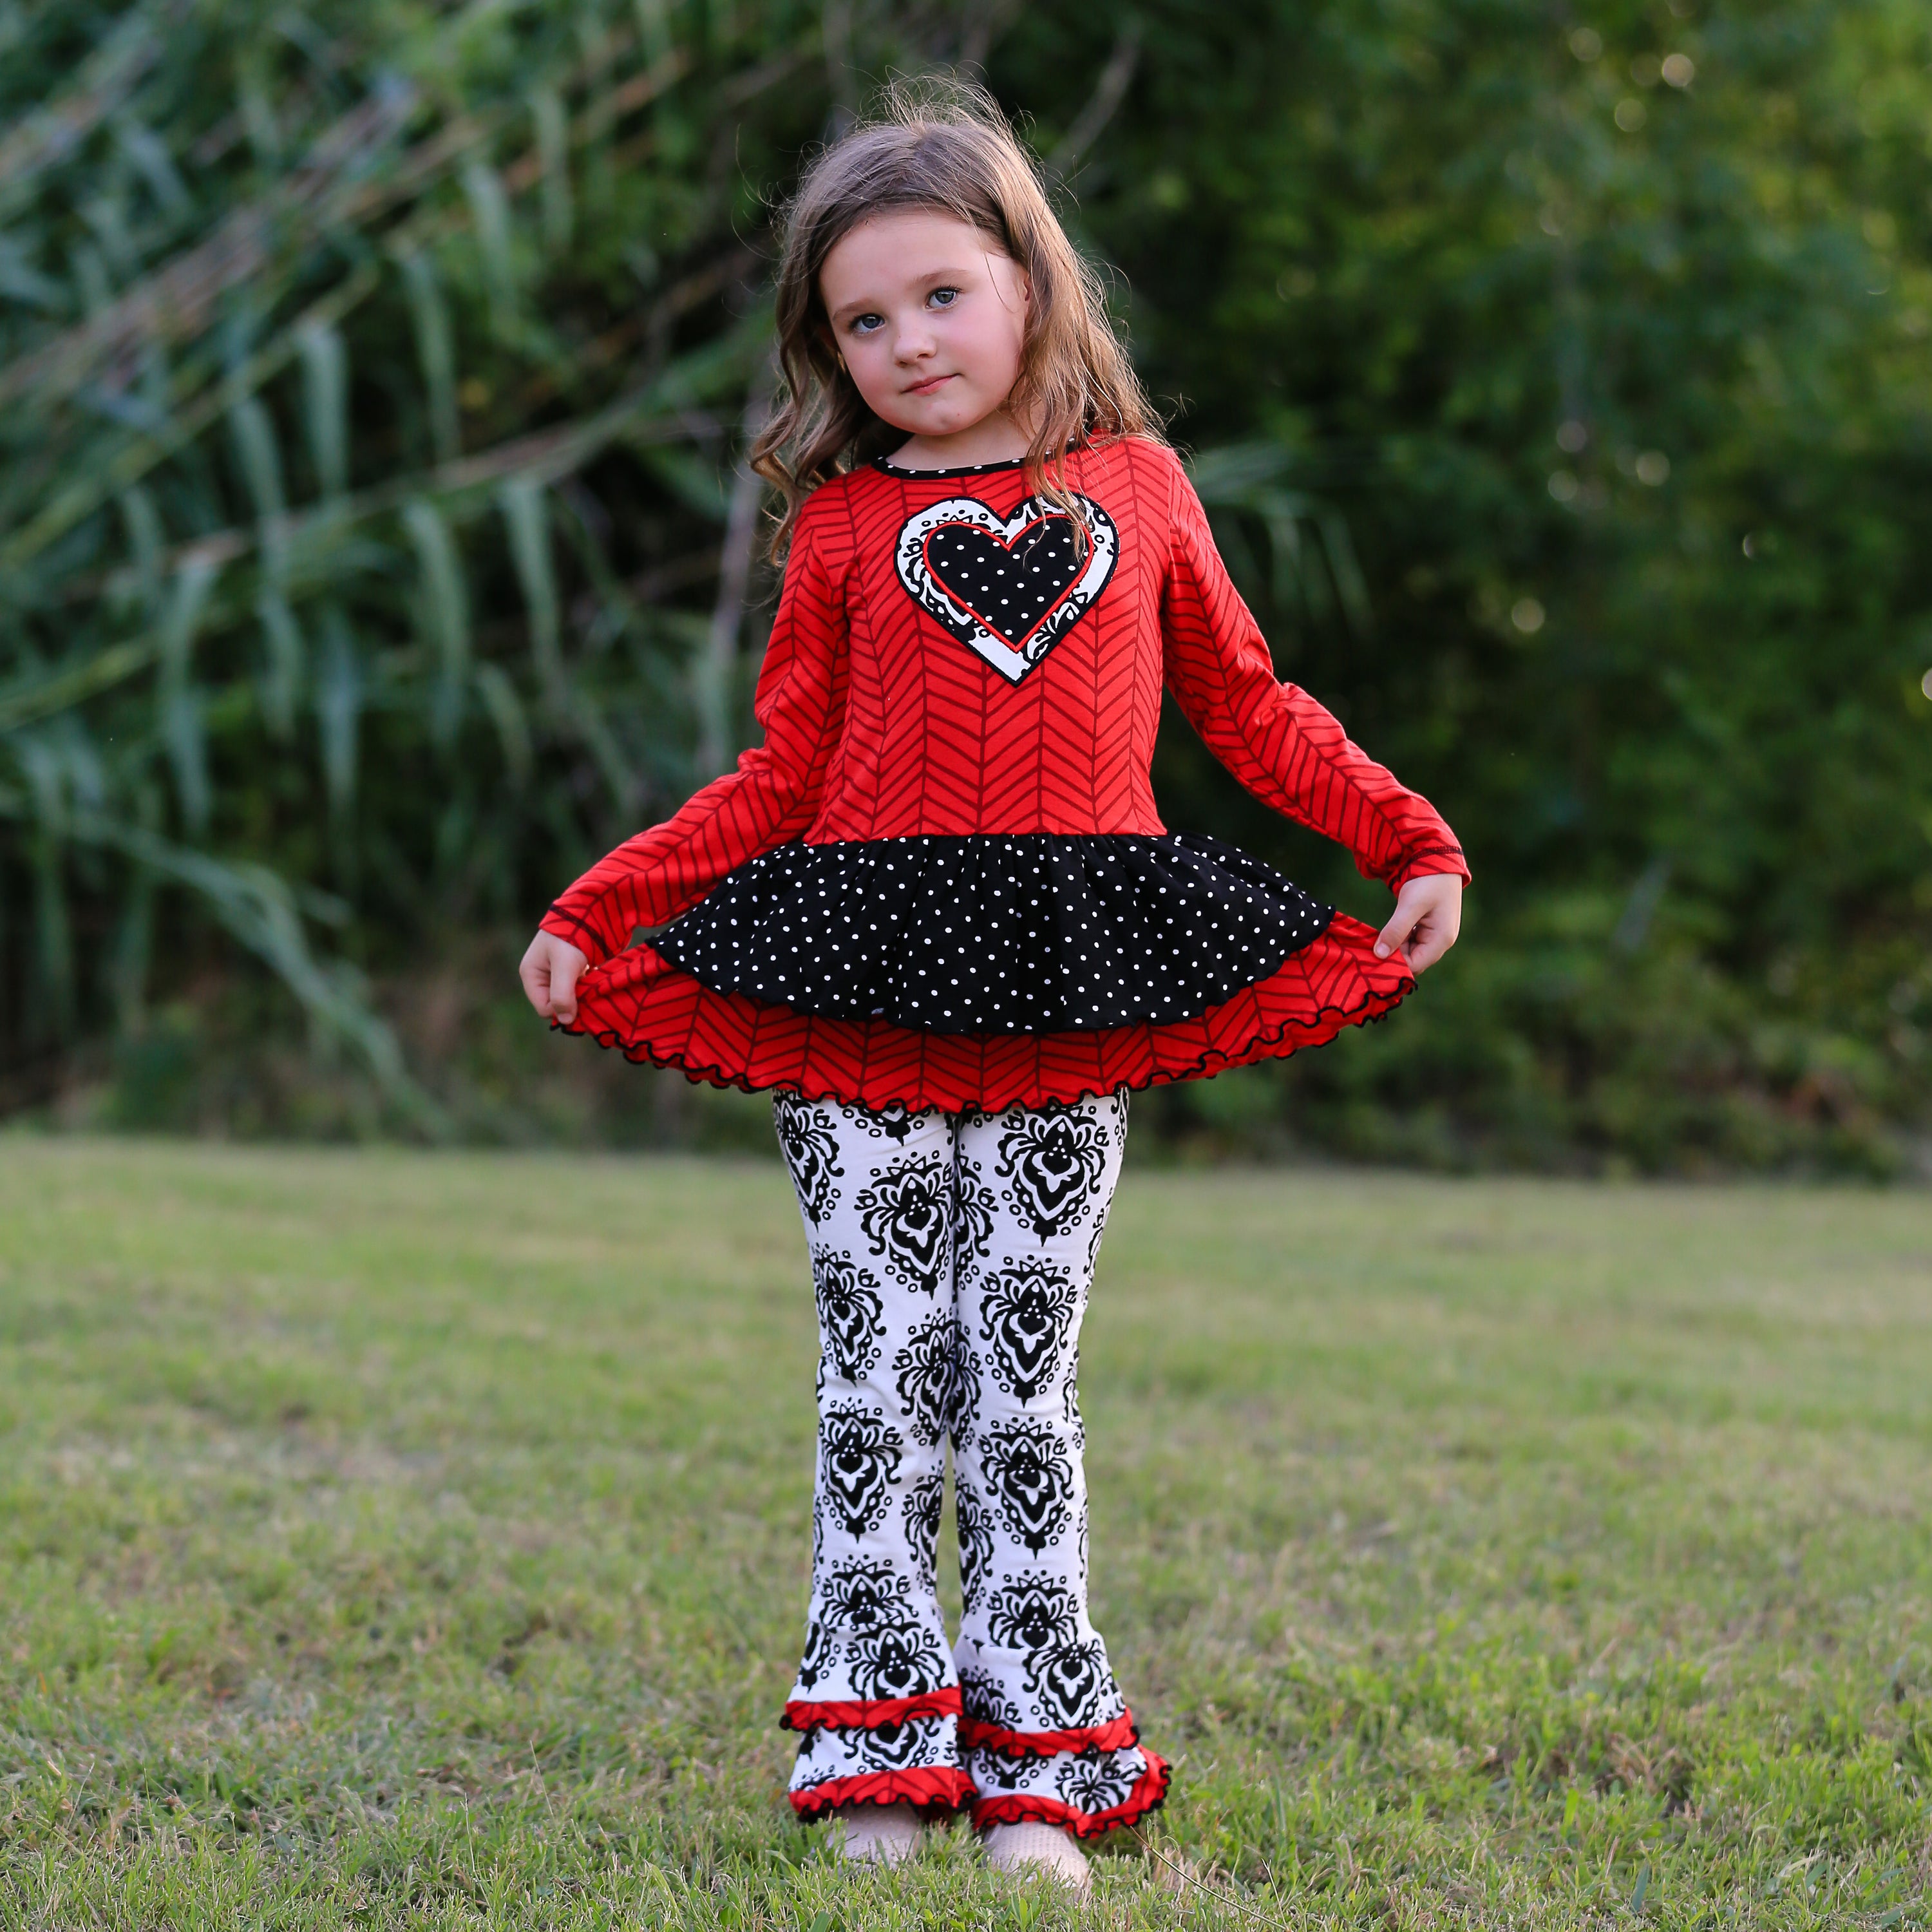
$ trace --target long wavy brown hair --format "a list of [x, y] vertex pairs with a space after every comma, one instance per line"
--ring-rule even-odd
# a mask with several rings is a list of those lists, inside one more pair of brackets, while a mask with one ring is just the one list
[[819, 282], [830, 250], [854, 227], [887, 211], [919, 209], [947, 214], [970, 224], [1027, 272], [1032, 290], [1018, 377], [1006, 407], [1031, 435], [1024, 462], [1028, 486], [1072, 516], [1083, 541], [1084, 523], [1062, 469], [1065, 452], [1083, 440], [1160, 434], [1156, 417], [1108, 319], [1100, 280], [1075, 249], [1053, 211], [1036, 166], [986, 92], [955, 80], [890, 86], [869, 115], [812, 163], [782, 217], [783, 244], [776, 296], [781, 395], [751, 452], [752, 466], [783, 494], [770, 551], [782, 560], [800, 506], [814, 488], [853, 466], [887, 453], [906, 438], [869, 409], [836, 353]]

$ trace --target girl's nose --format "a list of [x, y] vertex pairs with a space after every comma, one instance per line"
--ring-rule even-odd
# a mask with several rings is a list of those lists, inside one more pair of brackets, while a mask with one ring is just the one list
[[917, 325], [902, 328], [895, 340], [895, 358], [903, 364], [913, 362], [934, 352], [935, 346], [930, 331]]

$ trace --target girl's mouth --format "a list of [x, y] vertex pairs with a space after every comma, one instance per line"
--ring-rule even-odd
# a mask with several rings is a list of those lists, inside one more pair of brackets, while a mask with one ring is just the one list
[[933, 376], [924, 381], [909, 386], [905, 393], [919, 396], [926, 396], [932, 394], [944, 382], [952, 379], [950, 374]]

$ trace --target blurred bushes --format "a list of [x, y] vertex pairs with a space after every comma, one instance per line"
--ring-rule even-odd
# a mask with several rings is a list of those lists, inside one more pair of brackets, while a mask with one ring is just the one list
[[[1142, 1132], [1196, 1150], [1295, 1148], [1442, 1164], [1901, 1171], [1924, 1142], [1932, 636], [1928, 547], [1932, 28], [1892, 0], [1604, 5], [1558, 19], [1529, 0], [1336, 0], [1228, 8], [661, 0], [304, 8], [175, 0], [95, 12], [20, 0], [0, 28], [0, 1107], [148, 1129], [643, 1142], [755, 1135], [754, 1109], [550, 1040], [520, 1012], [508, 974], [535, 913], [590, 858], [675, 803], [742, 743], [771, 584], [724, 569], [751, 529], [738, 454], [762, 392], [769, 207], [797, 160], [889, 69], [980, 62], [1075, 202], [1083, 242], [1117, 267], [1119, 308], [1279, 662], [1453, 820], [1478, 874], [1466, 942], [1392, 1022], [1293, 1062], [1145, 1097]], [[1246, 800], [1171, 719], [1156, 778], [1170, 822], [1234, 838], [1364, 917], [1382, 909], [1342, 859]]]

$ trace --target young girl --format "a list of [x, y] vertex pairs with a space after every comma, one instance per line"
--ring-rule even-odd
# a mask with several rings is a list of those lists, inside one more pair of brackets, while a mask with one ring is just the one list
[[[844, 1816], [847, 1856], [896, 1859], [916, 1844], [920, 1820], [968, 1807], [995, 1864], [1040, 1864], [1084, 1885], [1083, 1840], [1142, 1817], [1165, 1796], [1167, 1766], [1143, 1745], [1087, 1610], [1088, 1520], [1076, 1377], [1078, 1331], [1124, 1142], [1128, 1090], [1286, 1054], [1390, 1010], [1455, 939], [1466, 866], [1454, 836], [1430, 806], [1355, 748], [1327, 710], [1273, 676], [1268, 648], [1225, 572], [1186, 472], [1164, 442], [1031, 164], [984, 97], [958, 93], [892, 103], [815, 162], [790, 211], [777, 300], [786, 398], [754, 454], [783, 497], [784, 586], [755, 699], [766, 740], [669, 819], [621, 845], [556, 902], [521, 965], [528, 997], [557, 1024], [697, 1079], [773, 1091], [778, 1132], [802, 1212], [822, 1331], [812, 1586], [803, 1658], [782, 1721], [802, 1734], [790, 1796], [801, 1816]], [[1164, 830], [1149, 784], [1164, 686], [1219, 758], [1261, 800], [1340, 841], [1399, 898], [1378, 935], [1227, 844]], [[949, 1649], [936, 1595], [935, 1550], [950, 1444], [964, 1616]]]

